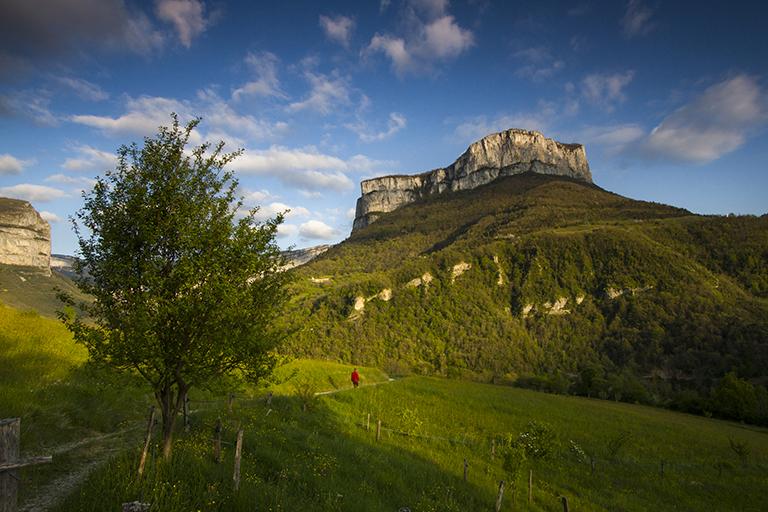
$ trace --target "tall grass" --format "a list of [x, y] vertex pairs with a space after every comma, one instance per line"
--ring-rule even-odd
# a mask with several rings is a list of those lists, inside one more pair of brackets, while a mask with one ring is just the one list
[[[178, 438], [173, 459], [169, 463], [152, 456], [149, 473], [141, 480], [135, 477], [138, 449], [122, 455], [96, 474], [57, 510], [97, 511], [114, 509], [120, 502], [142, 499], [162, 511], [215, 510], [340, 510], [393, 511], [405, 506], [415, 511], [492, 510], [499, 479], [508, 481], [504, 510], [533, 510], [561, 510], [559, 497], [565, 495], [574, 510], [761, 510], [767, 473], [768, 439], [764, 430], [645, 407], [579, 398], [555, 396], [525, 390], [428, 378], [410, 378], [388, 384], [340, 392], [318, 398], [317, 406], [303, 412], [300, 401], [290, 395], [276, 395], [270, 407], [261, 401], [244, 404], [230, 414], [224, 404], [194, 412], [191, 431]], [[557, 438], [553, 457], [547, 460], [527, 459], [515, 475], [503, 465], [504, 439], [516, 439], [532, 420], [548, 425]], [[224, 419], [224, 440], [233, 443], [237, 427], [245, 428], [242, 486], [239, 492], [232, 491], [232, 445], [225, 445], [225, 460], [219, 465], [212, 460], [212, 430], [217, 417]], [[743, 467], [730, 447], [729, 438], [750, 446], [750, 461]], [[534, 502], [529, 505], [526, 499], [528, 470], [534, 471]], [[380, 443], [375, 441], [375, 421], [381, 418], [384, 429]], [[469, 463], [469, 482], [463, 482], [463, 459]], [[625, 436], [620, 450], [610, 451], [618, 436]], [[369, 412], [372, 418], [370, 431], [364, 427]], [[659, 471], [662, 460], [666, 464], [663, 479]]]

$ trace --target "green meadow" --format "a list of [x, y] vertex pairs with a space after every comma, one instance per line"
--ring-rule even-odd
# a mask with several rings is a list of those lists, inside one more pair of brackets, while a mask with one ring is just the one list
[[[84, 352], [56, 321], [4, 307], [0, 309], [0, 356], [2, 360], [0, 406], [3, 417], [22, 416], [22, 454], [54, 454], [54, 464], [22, 469], [22, 510], [51, 506], [58, 511], [117, 510], [120, 503], [141, 499], [159, 511], [342, 510], [390, 511], [407, 508], [413, 511], [493, 510], [500, 479], [506, 481], [502, 510], [562, 510], [561, 497], [565, 495], [572, 510], [762, 510], [768, 481], [768, 435], [764, 429], [636, 405], [549, 394], [508, 387], [426, 377], [408, 377], [392, 381], [381, 370], [361, 367], [363, 387], [351, 390], [348, 379], [352, 366], [325, 361], [291, 360], [277, 369], [271, 381], [258, 387], [223, 381], [220, 388], [192, 392], [189, 431], [179, 423], [172, 460], [165, 462], [153, 441], [144, 477], [135, 476], [150, 399], [138, 381], [86, 365]], [[536, 434], [536, 425], [543, 426], [548, 434], [540, 439], [550, 456], [515, 458], [512, 447]], [[244, 430], [241, 489], [232, 490], [234, 444], [238, 427]], [[214, 425], [222, 419], [223, 458], [220, 464], [213, 460]], [[528, 503], [528, 478], [533, 475], [532, 501]], [[376, 441], [376, 421], [382, 420], [381, 439]], [[236, 395], [231, 412], [226, 401], [231, 391]], [[60, 498], [42, 501], [41, 493]], [[274, 395], [269, 404], [265, 397], [270, 389]], [[463, 478], [466, 459], [467, 481]]]

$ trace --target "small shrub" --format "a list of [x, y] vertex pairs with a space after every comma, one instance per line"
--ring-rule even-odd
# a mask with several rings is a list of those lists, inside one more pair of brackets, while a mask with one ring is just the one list
[[574, 456], [579, 463], [586, 463], [589, 459], [586, 453], [580, 445], [578, 445], [574, 440], [569, 440], [569, 449], [570, 453]]
[[751, 448], [746, 442], [734, 440], [733, 438], [729, 438], [729, 444], [732, 451], [737, 455], [741, 462], [743, 466], [747, 465], [748, 458], [751, 452]]
[[631, 438], [631, 434], [628, 432], [622, 432], [609, 440], [606, 446], [606, 450], [608, 458], [612, 460], [617, 460], [620, 453], [625, 447], [629, 442]]
[[523, 450], [527, 458], [536, 459], [547, 459], [552, 457], [559, 449], [559, 442], [556, 434], [552, 427], [545, 423], [534, 420], [528, 423], [526, 430], [519, 435], [513, 443]]
[[298, 380], [293, 385], [295, 394], [302, 405], [302, 410], [307, 411], [313, 409], [317, 400], [316, 391], [317, 393], [317, 388], [316, 384], [308, 380]]

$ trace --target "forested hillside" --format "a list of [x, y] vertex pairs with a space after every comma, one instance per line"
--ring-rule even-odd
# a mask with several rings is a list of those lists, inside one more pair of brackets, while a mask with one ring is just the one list
[[394, 373], [435, 374], [516, 384], [554, 391], [670, 406], [690, 411], [756, 422], [768, 422], [768, 394], [764, 388], [768, 374], [768, 217], [703, 217], [678, 208], [628, 199], [579, 181], [528, 173], [499, 180], [474, 190], [439, 196], [400, 208], [359, 231], [312, 262], [295, 270], [294, 295], [283, 321], [292, 331], [283, 348], [295, 354], [381, 366]]

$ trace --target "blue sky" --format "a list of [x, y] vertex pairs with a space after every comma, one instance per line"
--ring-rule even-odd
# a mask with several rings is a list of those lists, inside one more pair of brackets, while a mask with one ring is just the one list
[[677, 205], [699, 213], [767, 213], [768, 209], [768, 34], [764, 26], [768, 9], [755, 2], [690, 2], [663, 0], [548, 2], [409, 0], [330, 2], [237, 2], [194, 0], [48, 0], [44, 2], [0, 1], [0, 195], [28, 199], [52, 224], [54, 252], [75, 253], [76, 241], [67, 219], [82, 205], [81, 191], [113, 164], [116, 148], [151, 134], [176, 111], [182, 119], [203, 116], [195, 140], [227, 141], [229, 147], [246, 151], [234, 164], [248, 206], [261, 205], [264, 216], [291, 209], [278, 239], [283, 247], [337, 242], [349, 235], [360, 179], [392, 173], [415, 173], [450, 164], [473, 141], [489, 133], [513, 127], [539, 130], [551, 138], [585, 144], [596, 184], [625, 196]]

